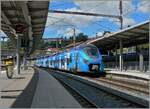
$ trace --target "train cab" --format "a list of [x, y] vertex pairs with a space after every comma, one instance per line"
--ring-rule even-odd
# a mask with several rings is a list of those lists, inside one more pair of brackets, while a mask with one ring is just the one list
[[95, 71], [96, 72], [103, 72], [104, 68], [102, 67], [104, 67], [102, 61], [102, 57], [98, 49], [93, 45], [89, 44], [87, 45], [81, 46], [79, 51], [80, 51], [79, 55], [78, 57], [82, 58], [78, 61], [80, 61], [80, 65], [78, 66], [82, 66], [82, 69], [89, 72]]

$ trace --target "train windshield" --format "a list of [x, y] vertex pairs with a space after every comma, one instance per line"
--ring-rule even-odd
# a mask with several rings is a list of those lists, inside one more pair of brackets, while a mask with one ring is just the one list
[[92, 46], [87, 46], [83, 48], [83, 50], [88, 56], [93, 57], [98, 57], [98, 49], [96, 47]]

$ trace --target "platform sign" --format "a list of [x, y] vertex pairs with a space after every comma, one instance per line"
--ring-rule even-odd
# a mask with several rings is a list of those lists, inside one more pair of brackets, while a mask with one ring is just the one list
[[23, 31], [23, 29], [24, 29], [22, 24], [17, 24], [15, 28], [17, 35], [19, 33], [20, 35]]

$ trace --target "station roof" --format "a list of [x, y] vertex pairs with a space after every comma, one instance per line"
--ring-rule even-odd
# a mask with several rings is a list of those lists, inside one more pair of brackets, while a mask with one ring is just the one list
[[143, 22], [134, 26], [130, 27], [127, 28], [116, 32], [111, 34], [106, 35], [90, 41], [87, 43], [92, 44], [93, 44], [97, 46], [97, 47], [102, 49], [103, 50], [109, 50], [114, 49], [117, 44], [117, 48], [119, 48], [119, 42], [121, 39], [123, 43], [123, 47], [127, 47], [134, 46], [139, 44], [148, 43], [149, 41], [149, 21], [144, 21], [146, 22]]
[[14, 38], [16, 34], [15, 33], [15, 28], [17, 24], [19, 24], [23, 25], [23, 36], [22, 36], [24, 40], [26, 40], [30, 41], [30, 47], [27, 48], [32, 48], [33, 46], [33, 40], [36, 39], [38, 38], [36, 37], [42, 37], [42, 34], [43, 36], [45, 26], [48, 13], [48, 11], [49, 1], [2, 1], [1, 4], [1, 17], [2, 19], [1, 24], [1, 28], [6, 34], [10, 39]]

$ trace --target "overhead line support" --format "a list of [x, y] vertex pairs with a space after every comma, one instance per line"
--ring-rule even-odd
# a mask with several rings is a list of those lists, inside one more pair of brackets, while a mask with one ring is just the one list
[[68, 11], [56, 10], [49, 10], [50, 13], [55, 13], [68, 14], [82, 15], [91, 16], [98, 16], [107, 17], [116, 18], [120, 18], [120, 16], [114, 15], [109, 15], [96, 13], [93, 13], [81, 12]]

